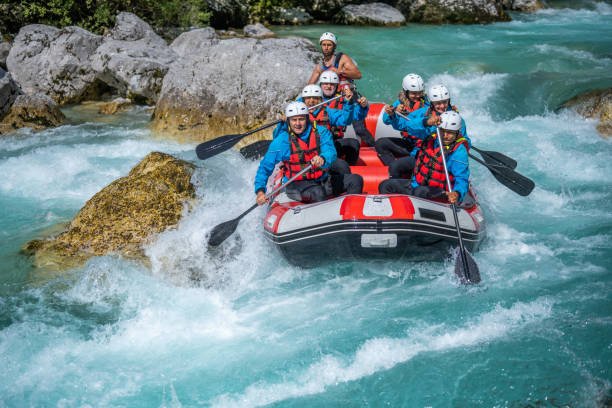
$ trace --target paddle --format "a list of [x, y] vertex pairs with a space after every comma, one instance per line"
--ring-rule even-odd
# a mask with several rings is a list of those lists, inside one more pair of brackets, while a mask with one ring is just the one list
[[[256, 203], [234, 219], [221, 223], [214, 227], [208, 241], [208, 245], [214, 247], [219, 245], [235, 231], [240, 220], [254, 209], [260, 206]], [[264, 197], [267, 199], [284, 188], [293, 181], [300, 176], [312, 168], [312, 163], [292, 177], [286, 182], [271, 192]]]
[[517, 166], [517, 161], [501, 153], [493, 151], [486, 151], [479, 149], [475, 146], [471, 146], [471, 148], [480, 153], [483, 158], [488, 164], [495, 165], [502, 165], [512, 169], [515, 169]]
[[[457, 213], [457, 208], [455, 203], [451, 203], [459, 244], [459, 254], [457, 254], [455, 261], [455, 273], [462, 284], [478, 284], [481, 280], [480, 273], [477, 264], [469, 252], [464, 247], [459, 223]], [[439, 132], [439, 128], [436, 128], [437, 136], [445, 174], [447, 187], [449, 192], [452, 191], [449, 175], [446, 162], [444, 149], [442, 144], [442, 140]], [[459, 255], [461, 259], [459, 263]]]
[[[247, 136], [260, 131], [276, 125], [283, 120], [278, 120], [261, 127], [242, 134], [226, 135], [214, 139], [200, 144], [195, 148], [197, 156], [201, 161], [223, 152], [231, 148], [242, 139]], [[308, 108], [313, 109], [343, 97], [343, 95], [339, 95], [335, 97]]]
[[530, 179], [505, 166], [497, 165], [491, 165], [484, 162], [471, 154], [468, 156], [488, 168], [495, 178], [501, 183], [511, 190], [522, 196], [527, 196], [531, 193], [535, 186], [535, 183]]
[[272, 140], [266, 140], [261, 140], [248, 145], [241, 148], [240, 152], [245, 159], [259, 160], [265, 155]]

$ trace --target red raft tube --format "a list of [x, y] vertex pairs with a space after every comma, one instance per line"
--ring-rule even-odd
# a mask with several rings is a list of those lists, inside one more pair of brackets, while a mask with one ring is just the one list
[[[379, 159], [373, 147], [362, 147], [357, 165], [351, 167], [352, 173], [361, 175], [365, 181], [363, 194], [337, 196], [323, 202], [308, 204], [292, 200], [283, 191], [271, 199], [264, 221], [265, 236], [272, 241], [290, 263], [300, 266], [315, 266], [325, 262], [364, 259], [378, 259], [420, 261], [441, 260], [448, 256], [450, 248], [458, 246], [458, 238], [452, 210], [448, 202], [439, 200], [429, 200], [407, 195], [385, 195], [378, 192], [379, 183], [388, 178], [388, 169]], [[458, 218], [465, 247], [472, 252], [477, 251], [486, 234], [486, 225], [474, 189], [470, 184], [470, 190], [459, 207]], [[401, 137], [399, 133], [382, 123], [382, 103], [372, 103], [365, 125], [376, 139], [383, 137]], [[283, 173], [278, 169], [269, 179], [269, 188], [280, 185]], [[354, 132], [349, 128], [344, 137], [354, 137]]]

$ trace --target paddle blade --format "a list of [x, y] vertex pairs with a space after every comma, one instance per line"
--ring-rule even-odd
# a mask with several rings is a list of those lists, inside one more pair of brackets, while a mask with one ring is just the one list
[[518, 163], [513, 159], [501, 153], [493, 151], [486, 151], [478, 149], [474, 147], [473, 148], [481, 154], [485, 162], [491, 165], [504, 166], [512, 169], [516, 168]]
[[233, 219], [217, 225], [212, 231], [208, 241], [208, 245], [214, 247], [219, 245], [231, 235], [236, 229], [240, 219]]
[[258, 160], [264, 156], [267, 151], [269, 146], [272, 141], [270, 140], [262, 140], [253, 143], [244, 147], [240, 149], [240, 153], [247, 159]]
[[475, 284], [479, 283], [481, 280], [480, 273], [477, 265], [471, 254], [466, 249], [464, 252], [466, 259], [466, 267], [463, 262], [460, 248], [458, 247], [456, 251], [455, 268], [455, 274], [461, 283], [466, 285]]
[[232, 147], [240, 140], [245, 136], [241, 134], [236, 135], [227, 135], [202, 143], [196, 146], [196, 154], [199, 159], [202, 160], [209, 158], [229, 149]]
[[495, 178], [511, 190], [522, 196], [527, 196], [531, 193], [535, 186], [535, 183], [530, 179], [522, 175], [507, 167], [489, 167], [489, 169]]

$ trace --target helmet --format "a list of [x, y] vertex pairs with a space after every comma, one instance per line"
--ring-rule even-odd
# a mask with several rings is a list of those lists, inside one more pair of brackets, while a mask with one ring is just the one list
[[427, 95], [430, 101], [433, 102], [448, 100], [450, 99], [450, 94], [446, 86], [442, 85], [443, 84], [439, 84], [431, 87], [430, 87]]
[[405, 91], [409, 91], [418, 92], [424, 90], [424, 81], [419, 75], [415, 74], [408, 74], [403, 78], [402, 82], [402, 86]]
[[325, 40], [328, 40], [332, 42], [336, 45], [337, 45], [337, 39], [335, 35], [333, 33], [329, 32], [326, 32], [321, 35], [319, 42], [320, 43]]
[[285, 115], [287, 119], [293, 116], [304, 115], [308, 115], [309, 113], [308, 109], [305, 103], [297, 101], [293, 101], [295, 102], [290, 102], [285, 109]]
[[335, 72], [327, 70], [329, 71], [325, 71], [320, 75], [319, 82], [320, 83], [328, 83], [339, 84], [339, 78], [338, 76]]
[[454, 110], [443, 112], [440, 116], [441, 122], [438, 127], [441, 129], [456, 131], [460, 130], [462, 126], [462, 119], [460, 115]]
[[305, 87], [302, 91], [301, 96], [302, 98], [311, 97], [322, 97], [323, 95], [322, 90], [320, 86], [315, 84], [310, 84]]

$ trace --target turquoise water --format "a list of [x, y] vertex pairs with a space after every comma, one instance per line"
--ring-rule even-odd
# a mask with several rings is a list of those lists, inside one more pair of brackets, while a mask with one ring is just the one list
[[103, 122], [91, 121], [78, 107], [67, 110], [74, 124], [34, 134], [22, 131], [0, 141], [0, 406], [115, 407], [385, 406], [424, 407], [610, 407], [612, 398], [612, 238], [611, 145], [595, 132], [596, 122], [557, 108], [578, 91], [612, 86], [612, 5], [586, 1], [573, 9], [550, 9], [530, 15], [515, 14], [513, 22], [481, 26], [409, 26], [389, 29], [318, 26], [274, 29], [282, 35], [299, 34], [314, 39], [327, 28], [339, 33], [342, 49], [354, 57], [365, 75], [358, 88], [372, 100], [393, 102], [404, 74], [418, 71], [428, 83], [445, 82], [465, 119], [475, 146], [503, 152], [519, 161], [518, 171], [534, 179], [538, 186], [527, 199], [506, 189], [477, 163], [472, 163], [472, 181], [479, 191], [490, 235], [475, 257], [484, 279], [478, 287], [462, 288], [453, 277], [453, 262], [415, 263], [339, 263], [315, 269], [292, 268], [264, 238], [261, 227], [263, 208], [251, 213], [217, 253], [207, 252], [205, 242], [213, 226], [246, 210], [253, 200], [252, 182], [257, 164], [246, 161], [232, 151], [199, 163], [194, 179], [201, 202], [175, 229], [162, 234], [147, 247], [152, 269], [115, 257], [93, 258], [84, 268], [59, 275], [37, 274], [18, 252], [21, 245], [59, 222], [68, 222], [89, 197], [113, 180], [124, 175], [150, 151], [163, 151], [196, 162], [193, 146], [152, 138], [147, 128], [148, 115], [143, 108]]

